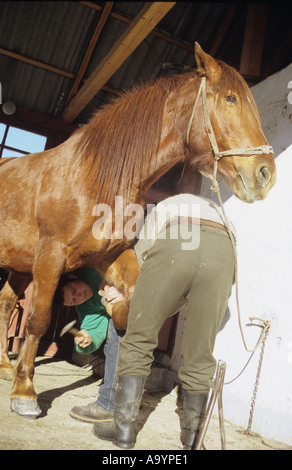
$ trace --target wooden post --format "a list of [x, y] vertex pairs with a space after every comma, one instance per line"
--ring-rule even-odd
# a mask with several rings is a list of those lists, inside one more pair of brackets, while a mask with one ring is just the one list
[[242, 75], [254, 77], [260, 77], [261, 73], [262, 56], [265, 36], [265, 32], [267, 16], [267, 4], [263, 3], [249, 3], [243, 44], [241, 56], [240, 68], [240, 72]]

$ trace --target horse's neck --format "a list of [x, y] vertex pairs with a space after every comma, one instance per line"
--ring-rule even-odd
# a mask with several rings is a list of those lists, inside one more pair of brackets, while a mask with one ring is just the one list
[[[173, 96], [170, 95], [168, 99], [166, 100], [164, 108], [161, 137], [157, 153], [152, 159], [147, 169], [147, 173], [141, 181], [138, 181], [136, 186], [140, 191], [145, 192], [163, 175], [168, 171], [177, 163], [185, 160], [189, 151], [185, 144], [183, 132], [187, 127], [188, 119], [188, 113], [184, 113], [183, 106], [179, 111], [180, 105], [174, 102]], [[176, 126], [176, 121], [180, 121], [180, 125]]]
[[[193, 79], [189, 79], [181, 83], [180, 87], [174, 86], [167, 93], [167, 97], [164, 103], [161, 122], [161, 128], [160, 137], [156, 148], [153, 152], [151, 157], [144, 158], [140, 166], [137, 166], [137, 162], [133, 161], [133, 169], [129, 168], [129, 172], [121, 174], [121, 186], [115, 190], [115, 194], [122, 195], [125, 199], [126, 203], [139, 202], [144, 198], [147, 191], [152, 185], [156, 181], [179, 161], [185, 160], [188, 155], [188, 150], [185, 143], [185, 138], [187, 126], [191, 112], [192, 101], [195, 97], [193, 92], [194, 88]], [[83, 164], [84, 175], [88, 174], [88, 168]], [[109, 178], [105, 173], [104, 178]], [[144, 132], [147, 133], [147, 127]], [[80, 138], [80, 132], [77, 138]], [[109, 180], [106, 184], [110, 184]], [[113, 193], [110, 197], [114, 197]], [[141, 149], [142, 154], [144, 149]]]
[[[180, 161], [184, 160], [184, 153], [183, 149], [179, 152], [173, 152], [173, 143], [171, 144], [166, 140], [161, 142], [162, 151], [158, 151], [153, 161], [149, 166], [149, 170], [142, 180], [137, 180], [133, 186], [130, 193], [128, 203], [136, 203], [141, 204], [145, 197], [148, 190], [154, 183], [177, 163]], [[127, 188], [125, 188], [125, 193], [129, 192]]]

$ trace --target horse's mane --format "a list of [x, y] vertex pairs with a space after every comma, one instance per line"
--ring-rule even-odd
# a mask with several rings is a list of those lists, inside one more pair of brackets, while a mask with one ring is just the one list
[[[137, 187], [149, 172], [149, 168], [153, 159], [157, 153], [161, 135], [164, 105], [167, 98], [172, 91], [177, 90], [187, 81], [197, 76], [197, 70], [167, 77], [162, 77], [157, 80], [135, 88], [131, 91], [124, 93], [96, 112], [89, 122], [76, 132], [80, 135], [77, 154], [77, 163], [80, 167], [85, 165], [89, 168], [87, 176], [91, 183], [91, 188], [99, 188], [94, 191], [98, 199], [102, 195], [102, 202], [112, 204], [115, 195], [130, 196], [130, 191], [136, 181]], [[242, 99], [246, 99], [248, 87], [237, 71], [223, 62], [218, 61], [223, 71], [221, 78], [216, 88], [218, 92], [227, 93], [234, 89]]]
[[134, 180], [140, 182], [149, 172], [149, 167], [158, 150], [161, 135], [163, 111], [165, 102], [170, 92], [178, 88], [178, 83], [186, 80], [182, 75], [170, 77], [163, 77], [146, 85], [137, 87], [130, 92], [126, 92], [96, 112], [89, 122], [76, 132], [80, 134], [78, 149], [78, 164], [82, 165], [89, 162], [90, 179], [94, 187], [98, 188], [98, 195], [102, 194], [102, 202], [110, 203], [114, 195], [125, 194], [125, 184], [126, 190], [131, 188]]

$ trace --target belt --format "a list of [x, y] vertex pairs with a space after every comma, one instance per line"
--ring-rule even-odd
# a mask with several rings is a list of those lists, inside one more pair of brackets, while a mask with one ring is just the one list
[[208, 230], [217, 233], [224, 235], [228, 237], [229, 237], [227, 228], [223, 225], [219, 223], [204, 219], [199, 218], [185, 217], [176, 217], [171, 220], [171, 221], [167, 223], [164, 229], [166, 230], [167, 229], [171, 226], [184, 222], [195, 225], [199, 225], [204, 227]]

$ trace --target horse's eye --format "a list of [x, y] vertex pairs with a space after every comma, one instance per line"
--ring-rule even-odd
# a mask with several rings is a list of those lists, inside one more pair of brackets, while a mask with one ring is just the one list
[[236, 105], [238, 104], [236, 96], [232, 94], [228, 95], [225, 98], [227, 103], [231, 104]]

